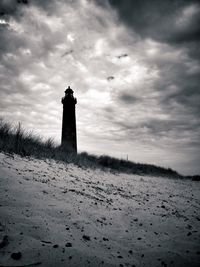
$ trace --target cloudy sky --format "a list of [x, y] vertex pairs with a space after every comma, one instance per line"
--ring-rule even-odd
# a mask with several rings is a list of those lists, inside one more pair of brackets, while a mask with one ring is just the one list
[[126, 158], [138, 162], [150, 163], [173, 168], [184, 174], [191, 174], [200, 173], [200, 120], [199, 116], [200, 110], [200, 7], [199, 1], [167, 0], [52, 0], [0, 0], [0, 115], [9, 121], [16, 122], [20, 121], [25, 128], [40, 134], [45, 137], [53, 137], [58, 144], [61, 137], [62, 105], [60, 100], [64, 95], [64, 91], [69, 84], [75, 92], [78, 102], [76, 109], [77, 119], [78, 150], [98, 154], [106, 154], [120, 158]]

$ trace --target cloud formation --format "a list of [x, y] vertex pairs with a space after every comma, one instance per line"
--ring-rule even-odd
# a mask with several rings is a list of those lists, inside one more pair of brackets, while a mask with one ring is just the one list
[[104, 1], [94, 0], [48, 0], [44, 1], [34, 0], [21, 1], [11, 0], [3, 0], [0, 4], [0, 41], [0, 76], [1, 80], [0, 99], [0, 114], [8, 120], [21, 121], [25, 127], [46, 136], [53, 136], [59, 144], [60, 138], [62, 111], [60, 100], [66, 87], [70, 85], [73, 89], [78, 100], [77, 111], [78, 146], [80, 150], [102, 154], [108, 154], [124, 158], [128, 153], [130, 160], [153, 163], [168, 167], [172, 167], [183, 173], [191, 173], [199, 172], [200, 134], [199, 104], [200, 100], [199, 83], [200, 85], [199, 39], [200, 5], [198, 1], [163, 1], [161, 6], [158, 0], [148, 1], [140, 0], [108, 0]]
[[122, 21], [126, 23], [130, 28], [135, 31], [144, 38], [148, 37], [158, 41], [172, 43], [189, 42], [199, 40], [200, 36], [200, 31], [199, 27], [200, 19], [200, 12], [199, 1], [177, 0], [167, 0], [162, 2], [161, 4], [159, 0], [145, 1], [147, 0], [124, 0], [109, 0], [110, 5], [116, 8]]

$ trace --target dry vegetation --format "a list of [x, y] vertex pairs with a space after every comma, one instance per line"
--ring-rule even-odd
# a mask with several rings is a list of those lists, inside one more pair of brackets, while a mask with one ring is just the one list
[[[31, 156], [37, 158], [47, 158], [65, 162], [68, 163], [73, 163], [81, 167], [101, 168], [127, 173], [146, 175], [161, 176], [166, 176], [176, 178], [184, 178], [175, 171], [169, 168], [165, 168], [153, 165], [147, 164], [136, 163], [129, 161], [115, 158], [104, 155], [101, 156], [91, 155], [85, 152], [77, 155], [73, 154], [67, 153], [63, 150], [61, 146], [56, 146], [52, 138], [45, 141], [39, 136], [27, 131], [21, 127], [20, 122], [16, 127], [7, 122], [0, 118], [0, 151], [12, 154], [13, 153], [18, 154], [25, 157]], [[188, 177], [193, 179], [194, 177]]]

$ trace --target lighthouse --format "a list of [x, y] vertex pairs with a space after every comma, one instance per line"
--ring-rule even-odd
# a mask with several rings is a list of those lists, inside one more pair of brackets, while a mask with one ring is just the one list
[[62, 99], [61, 102], [63, 105], [63, 112], [62, 129], [61, 146], [67, 151], [65, 152], [73, 153], [77, 153], [77, 146], [76, 127], [76, 121], [75, 106], [77, 102], [76, 98], [73, 95], [74, 91], [68, 85], [68, 87], [65, 91], [65, 95]]

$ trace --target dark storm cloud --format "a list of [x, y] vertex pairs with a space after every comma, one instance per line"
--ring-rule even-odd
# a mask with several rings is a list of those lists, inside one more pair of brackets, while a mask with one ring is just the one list
[[[24, 6], [36, 5], [48, 11], [54, 9], [53, 0], [41, 0], [43, 1], [37, 0], [2, 0], [0, 3], [0, 17], [2, 17], [6, 19], [10, 19], [8, 18], [11, 17], [20, 18], [23, 14], [21, 8], [22, 10]], [[58, 0], [57, 0], [57, 2], [62, 2]]]
[[21, 5], [27, 5], [28, 3], [28, 1], [24, 0], [25, 1], [15, 0], [2, 0], [0, 3], [0, 18], [2, 17], [8, 20], [9, 16], [17, 16], [15, 17], [22, 15], [20, 12]]
[[195, 41], [200, 39], [200, 18], [199, 1], [177, 0], [167, 0], [163, 1], [157, 0], [148, 1], [144, 0], [109, 0], [110, 5], [114, 7], [118, 12], [121, 19], [126, 24], [144, 38], [149, 37], [159, 41], [174, 42], [174, 43]]
[[56, 8], [56, 5], [68, 4], [73, 5], [71, 4], [75, 4], [79, 1], [77, 0], [41, 0], [1, 0], [0, 5], [0, 16], [4, 16], [6, 19], [8, 16], [12, 16], [19, 17], [23, 15], [22, 11], [20, 10], [24, 8], [22, 7], [34, 6], [34, 5], [48, 12], [48, 15], [50, 15], [55, 12]]
[[[154, 92], [157, 92], [157, 103], [164, 112], [169, 115], [171, 119], [167, 120], [149, 120], [143, 124], [138, 123], [137, 127], [145, 127], [152, 136], [166, 135], [169, 131], [173, 134], [174, 138], [178, 136], [182, 129], [181, 135], [189, 135], [196, 140], [199, 135], [200, 119], [199, 121], [200, 107], [200, 66], [199, 62], [200, 58], [200, 5], [199, 1], [169, 0], [163, 1], [155, 0], [151, 1], [141, 0], [108, 0], [107, 3], [117, 11], [119, 16], [119, 24], [124, 23], [128, 28], [130, 32], [136, 33], [142, 38], [141, 43], [147, 39], [151, 39], [164, 45], [158, 56], [146, 57], [150, 65], [155, 63], [159, 70], [159, 77], [154, 83]], [[128, 104], [136, 101], [134, 97], [133, 99], [125, 92], [119, 96], [119, 101], [123, 101]], [[131, 124], [128, 124], [127, 131], [132, 128]], [[104, 3], [97, 1], [100, 4], [108, 8]], [[146, 96], [146, 99], [151, 98], [151, 96]], [[162, 56], [166, 53], [166, 57]], [[146, 53], [144, 48], [144, 54]]]
[[[200, 68], [199, 63], [189, 60], [191, 59], [187, 59], [183, 62], [174, 63], [170, 67], [167, 65], [162, 66], [160, 72], [162, 79], [161, 79], [155, 83], [155, 88], [160, 94], [159, 101], [165, 111], [172, 116], [176, 116], [180, 114], [187, 114], [193, 116], [198, 122], [200, 126], [199, 116], [200, 112], [200, 105], [199, 107], [200, 99]], [[186, 119], [185, 123], [188, 123]]]

